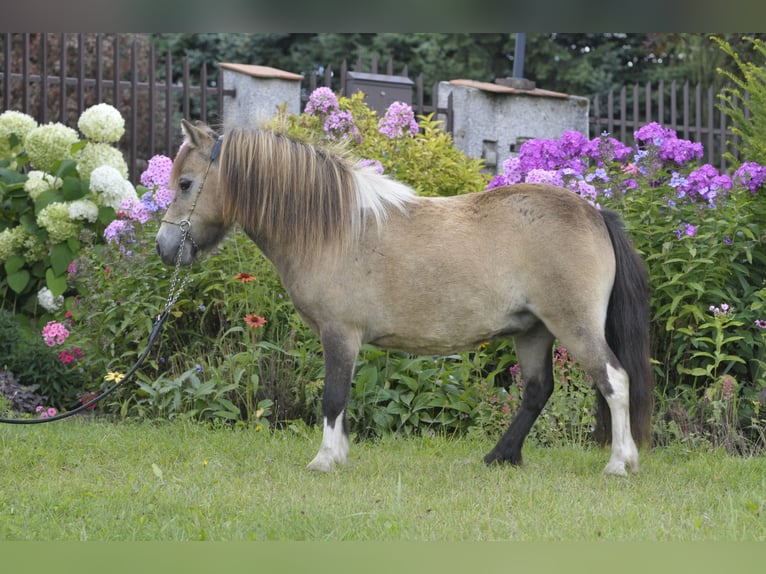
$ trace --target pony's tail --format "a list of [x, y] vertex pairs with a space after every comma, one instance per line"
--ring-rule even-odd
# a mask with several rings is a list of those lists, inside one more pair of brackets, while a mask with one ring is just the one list
[[[615, 279], [609, 302], [605, 329], [607, 342], [629, 376], [629, 393], [631, 432], [638, 445], [651, 443], [651, 420], [654, 404], [653, 376], [650, 361], [649, 330], [650, 312], [650, 287], [647, 269], [624, 228], [620, 215], [607, 209], [601, 212], [610, 236], [616, 261]], [[597, 393], [595, 437], [604, 445], [611, 439], [611, 420], [608, 405], [601, 393]]]

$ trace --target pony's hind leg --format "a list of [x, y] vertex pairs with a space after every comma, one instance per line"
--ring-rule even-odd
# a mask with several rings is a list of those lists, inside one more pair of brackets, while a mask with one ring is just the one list
[[579, 362], [583, 369], [593, 379], [598, 390], [605, 399], [609, 408], [612, 432], [611, 457], [604, 470], [605, 474], [621, 476], [627, 476], [627, 470], [638, 472], [639, 453], [631, 432], [629, 405], [629, 379], [628, 375], [603, 338], [588, 343], [584, 337], [576, 340], [562, 340], [562, 342]]
[[513, 465], [521, 464], [523, 443], [530, 430], [552, 393], [554, 385], [552, 367], [552, 348], [554, 337], [543, 324], [539, 323], [531, 330], [514, 338], [516, 353], [520, 364], [523, 381], [523, 394], [520, 408], [506, 431], [497, 444], [484, 458], [485, 463], [508, 462]]
[[606, 474], [621, 476], [627, 476], [626, 468], [633, 472], [638, 472], [639, 466], [639, 459], [638, 450], [631, 433], [629, 403], [629, 377], [620, 364], [614, 360], [614, 367], [611, 361], [606, 363], [606, 377], [602, 374], [597, 381], [598, 388], [605, 398], [609, 407], [611, 419], [612, 433], [612, 446], [611, 457], [604, 470]]
[[321, 337], [324, 354], [325, 368], [325, 379], [322, 402], [323, 418], [323, 437], [318, 453], [308, 465], [309, 469], [325, 472], [331, 471], [336, 463], [343, 464], [347, 462], [350, 448], [345, 410], [348, 401], [355, 363], [359, 345], [333, 331], [323, 331]]

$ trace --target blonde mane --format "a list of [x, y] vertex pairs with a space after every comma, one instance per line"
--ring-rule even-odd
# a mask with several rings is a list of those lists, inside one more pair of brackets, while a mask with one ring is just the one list
[[235, 128], [225, 135], [220, 155], [219, 181], [223, 202], [223, 215], [226, 221], [237, 221], [250, 236], [266, 240], [272, 245], [286, 246], [302, 260], [310, 259], [327, 250], [342, 253], [363, 232], [368, 216], [379, 226], [383, 224], [392, 206], [405, 212], [407, 203], [416, 197], [413, 191], [404, 185], [377, 174], [369, 168], [360, 168], [344, 157], [323, 148], [296, 141], [270, 131]]

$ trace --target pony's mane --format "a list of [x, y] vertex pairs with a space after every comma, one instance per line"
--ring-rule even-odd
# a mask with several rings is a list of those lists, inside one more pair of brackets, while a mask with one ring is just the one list
[[225, 220], [238, 222], [249, 235], [266, 238], [272, 244], [289, 246], [293, 254], [303, 259], [310, 258], [331, 249], [340, 254], [361, 234], [369, 217], [378, 225], [382, 225], [391, 209], [396, 208], [405, 211], [407, 203], [417, 197], [409, 187], [376, 173], [372, 169], [359, 167], [343, 155], [324, 148], [297, 141], [268, 130], [236, 128], [225, 134], [220, 155], [219, 180], [223, 201], [223, 213]]

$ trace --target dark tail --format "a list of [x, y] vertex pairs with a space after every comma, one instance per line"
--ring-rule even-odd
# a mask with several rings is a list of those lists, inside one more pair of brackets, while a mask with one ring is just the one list
[[[647, 269], [624, 228], [620, 217], [615, 211], [601, 210], [612, 242], [616, 260], [615, 280], [608, 306], [606, 325], [606, 336], [607, 342], [629, 376], [629, 391], [631, 430], [634, 439], [639, 445], [651, 443], [651, 419], [654, 403], [653, 379], [650, 361], [649, 332], [650, 310], [650, 287]], [[611, 437], [611, 421], [608, 406], [601, 393], [597, 393], [598, 398], [595, 435], [600, 442], [607, 443]]]

